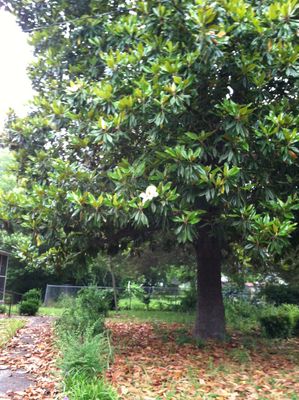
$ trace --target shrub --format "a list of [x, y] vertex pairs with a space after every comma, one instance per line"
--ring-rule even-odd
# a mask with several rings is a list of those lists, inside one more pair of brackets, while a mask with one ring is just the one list
[[265, 296], [267, 302], [272, 303], [277, 306], [281, 305], [282, 304], [292, 304], [299, 305], [299, 288], [298, 286], [276, 285], [271, 284], [273, 285], [268, 285], [264, 288], [261, 291], [261, 295]]
[[63, 314], [57, 323], [58, 328], [60, 332], [75, 332], [82, 335], [87, 329], [92, 330], [94, 336], [104, 331], [104, 317], [107, 315], [109, 302], [111, 298], [111, 293], [106, 291], [102, 291], [95, 288], [83, 288], [78, 294], [78, 296], [67, 310]]
[[26, 301], [29, 300], [35, 300], [40, 306], [41, 302], [41, 290], [39, 289], [31, 289], [24, 294], [23, 293], [22, 300]]
[[77, 374], [69, 375], [65, 380], [65, 391], [67, 395], [70, 399], [75, 400], [99, 400], [97, 399], [106, 400], [117, 400], [118, 397], [114, 389], [109, 386], [102, 380], [97, 377], [90, 378], [80, 373], [75, 373]]
[[298, 314], [295, 318], [293, 326], [293, 333], [295, 336], [299, 336], [299, 316]]
[[112, 352], [109, 340], [108, 333], [103, 333], [95, 336], [93, 330], [90, 326], [82, 335], [74, 332], [61, 334], [60, 341], [60, 348], [63, 354], [63, 357], [60, 364], [62, 370], [66, 376], [76, 373], [84, 374], [86, 376], [91, 377], [104, 371], [108, 367], [112, 357]]
[[100, 315], [107, 316], [110, 306], [111, 308], [113, 295], [111, 291], [104, 290], [100, 290], [95, 287], [90, 287], [88, 288], [84, 288], [79, 291], [78, 296], [76, 300], [76, 306], [81, 309], [90, 316], [91, 319], [95, 319]]
[[195, 289], [193, 289], [186, 292], [185, 297], [183, 297], [181, 301], [180, 308], [183, 311], [191, 311], [196, 309], [197, 299], [197, 293]]
[[226, 320], [229, 327], [234, 330], [240, 331], [244, 333], [248, 333], [253, 330], [259, 327], [259, 319], [262, 313], [264, 314], [274, 309], [274, 307], [270, 305], [262, 306], [258, 306], [253, 304], [247, 300], [239, 300], [231, 298], [232, 299], [224, 299]]
[[6, 311], [6, 306], [4, 304], [0, 304], [0, 314], [4, 314]]
[[289, 314], [292, 322], [292, 331], [293, 335], [298, 336], [299, 334], [299, 307], [295, 305], [289, 304], [283, 304], [279, 309], [284, 311]]
[[64, 293], [62, 293], [57, 300], [53, 305], [54, 307], [59, 308], [68, 308], [72, 307], [75, 301], [75, 299], [74, 297]]
[[39, 303], [38, 301], [33, 299], [32, 300], [28, 299], [30, 300], [24, 300], [20, 302], [19, 307], [19, 313], [20, 315], [24, 315], [35, 316], [38, 311], [39, 307]]
[[283, 310], [278, 310], [280, 311], [273, 312], [267, 315], [260, 317], [260, 323], [265, 335], [270, 338], [286, 338], [292, 335], [293, 328], [293, 324], [292, 319], [289, 313]]

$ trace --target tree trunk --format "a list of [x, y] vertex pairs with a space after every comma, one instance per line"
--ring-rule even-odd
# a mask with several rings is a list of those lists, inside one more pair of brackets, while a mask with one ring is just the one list
[[222, 295], [221, 278], [221, 250], [219, 244], [216, 239], [210, 236], [206, 230], [201, 230], [199, 238], [195, 244], [195, 248], [197, 257], [197, 308], [195, 328], [194, 333], [196, 338], [205, 339], [216, 339], [223, 340], [225, 337], [225, 320], [224, 307]]

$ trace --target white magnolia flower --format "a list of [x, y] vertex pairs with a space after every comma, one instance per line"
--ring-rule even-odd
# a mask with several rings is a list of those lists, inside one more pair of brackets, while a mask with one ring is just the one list
[[68, 87], [67, 90], [70, 92], [77, 92], [78, 90], [82, 88], [82, 83], [78, 83], [74, 84], [70, 84], [72, 85]]
[[149, 200], [151, 200], [159, 195], [157, 191], [157, 188], [153, 185], [149, 185], [146, 189], [146, 191], [141, 193], [140, 196], [142, 198], [142, 202], [144, 203]]

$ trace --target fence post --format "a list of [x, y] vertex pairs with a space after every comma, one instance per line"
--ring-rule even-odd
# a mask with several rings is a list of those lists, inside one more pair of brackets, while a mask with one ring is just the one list
[[10, 318], [11, 317], [11, 313], [12, 301], [12, 293], [10, 296], [9, 306], [8, 317]]

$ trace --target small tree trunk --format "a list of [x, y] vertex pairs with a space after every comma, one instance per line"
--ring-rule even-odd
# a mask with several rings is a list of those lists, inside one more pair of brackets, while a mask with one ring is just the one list
[[194, 333], [196, 338], [205, 339], [216, 339], [223, 340], [225, 337], [225, 320], [224, 307], [222, 295], [221, 278], [221, 251], [217, 240], [209, 236], [207, 230], [201, 230], [199, 238], [195, 245], [197, 260], [197, 289], [198, 295], [196, 320]]
[[118, 305], [117, 290], [115, 276], [112, 265], [112, 262], [110, 258], [109, 260], [109, 267], [111, 275], [113, 291], [114, 300], [115, 306], [115, 310], [118, 310]]

